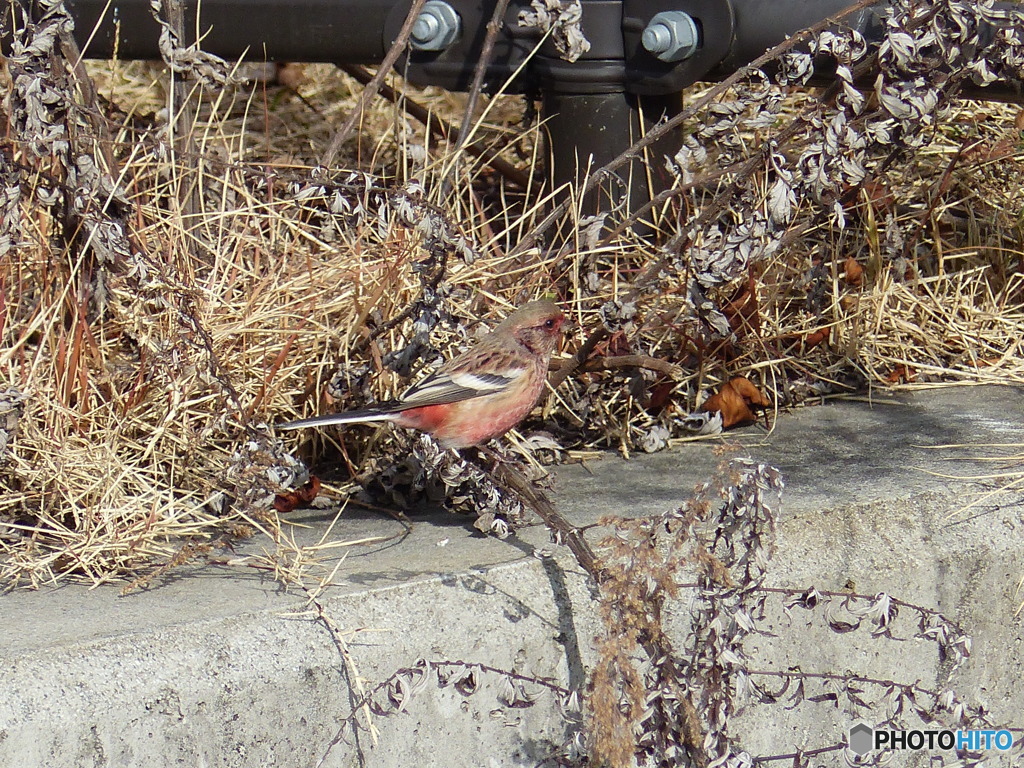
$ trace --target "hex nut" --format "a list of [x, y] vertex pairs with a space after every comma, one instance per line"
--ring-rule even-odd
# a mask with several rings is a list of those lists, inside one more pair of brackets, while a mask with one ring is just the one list
[[461, 29], [461, 21], [459, 16], [452, 6], [442, 0], [428, 0], [413, 25], [410, 38], [410, 44], [413, 49], [419, 51], [442, 51], [449, 47], [459, 36]]
[[697, 50], [699, 42], [699, 33], [695, 20], [684, 11], [668, 11], [658, 13], [652, 17], [642, 34], [641, 42], [644, 48], [662, 61], [669, 62], [681, 61], [693, 55]]

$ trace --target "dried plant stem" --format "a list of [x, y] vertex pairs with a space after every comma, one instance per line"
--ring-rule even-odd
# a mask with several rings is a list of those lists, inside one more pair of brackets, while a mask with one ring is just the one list
[[[192, 246], [202, 224], [202, 205], [200, 197], [199, 184], [201, 160], [193, 134], [196, 115], [191, 99], [191, 85], [172, 69], [170, 73], [172, 84], [170, 93], [171, 101], [169, 112], [174, 134], [174, 151], [177, 156], [175, 167], [178, 186], [177, 194], [185, 230], [189, 236], [185, 245], [194, 256], [198, 255]], [[186, 40], [184, 7], [181, 0], [161, 0], [162, 11], [169, 26], [180, 42]], [[186, 162], [184, 158], [195, 158], [196, 162]]]
[[[888, 679], [867, 677], [859, 675], [852, 675], [847, 672], [839, 673], [830, 673], [782, 670], [761, 670], [751, 669], [746, 672], [752, 676], [763, 676], [784, 679], [791, 679], [837, 681], [847, 681], [870, 685], [874, 685], [886, 687], [893, 685], [894, 681]], [[925, 694], [937, 698], [941, 695], [940, 691], [926, 688], [916, 683], [902, 684], [901, 687]]]
[[112, 141], [109, 128], [99, 103], [99, 99], [95, 86], [84, 65], [82, 53], [73, 36], [66, 32], [61, 34], [61, 46], [65, 57], [69, 63], [88, 110], [87, 116], [99, 139], [97, 145], [105, 163], [105, 170], [113, 178], [118, 178], [118, 163], [112, 151]]
[[539, 516], [553, 536], [555, 541], [568, 547], [580, 565], [596, 584], [601, 584], [604, 579], [598, 558], [582, 534], [581, 530], [567, 521], [557, 510], [543, 492], [507, 463], [498, 461], [494, 469], [497, 479], [517, 496]]
[[918, 215], [918, 224], [911, 237], [908, 238], [904, 248], [904, 255], [909, 256], [917, 245], [942, 198], [945, 189], [949, 183], [954, 171], [965, 153], [983, 143], [978, 140], [965, 139], [959, 148], [950, 159], [938, 180], [932, 185], [932, 189], [928, 197], [928, 206]]
[[[453, 126], [415, 101], [385, 83], [381, 83], [379, 92], [382, 97], [399, 106], [408, 114], [424, 125], [431, 134], [449, 142], [454, 140], [455, 130]], [[529, 185], [530, 177], [528, 173], [518, 168], [506, 160], [489, 152], [474, 142], [461, 147], [475, 157], [482, 160], [512, 183], [525, 189]], [[366, 86], [372, 81], [373, 76], [364, 67], [356, 65], [340, 65], [341, 70]]]
[[570, 376], [574, 374], [590, 356], [596, 348], [610, 334], [604, 326], [599, 326], [596, 330], [592, 332], [570, 360], [568, 364], [564, 365], [550, 374], [548, 383], [551, 388], [555, 389]]
[[461, 125], [453, 150], [453, 161], [442, 185], [441, 198], [447, 197], [453, 186], [458, 167], [459, 153], [465, 146], [471, 132], [475, 110], [480, 97], [486, 73], [492, 57], [495, 44], [509, 0], [498, 0], [489, 23], [481, 52], [480, 58], [475, 67], [474, 78], [469, 92]]
[[[376, 697], [404, 675], [410, 674], [436, 674], [443, 669], [463, 670], [496, 675], [508, 680], [536, 686], [558, 696], [567, 696], [572, 692], [549, 678], [522, 674], [513, 669], [507, 669], [484, 663], [446, 660], [432, 661], [422, 659], [413, 667], [405, 667], [397, 669], [390, 675], [379, 682], [355, 702], [346, 717], [341, 720], [339, 729], [316, 766], [322, 766], [335, 746], [342, 741], [343, 729], [354, 721], [360, 711], [373, 705]], [[382, 708], [395, 706], [393, 701], [387, 703]]]
[[707, 173], [689, 183], [682, 183], [662, 191], [620, 221], [615, 227], [601, 238], [602, 243], [612, 242], [623, 233], [628, 231], [648, 213], [672, 199], [709, 185], [717, 180], [736, 172], [736, 167], [740, 164], [735, 164], [726, 168]]
[[[591, 578], [600, 590], [608, 579], [601, 561], [583, 536], [581, 530], [564, 518], [541, 490], [506, 463], [498, 461], [494, 470], [498, 480], [514, 493], [541, 518], [556, 542], [568, 547], [579, 565]], [[640, 643], [651, 662], [657, 665], [661, 673], [661, 685], [671, 687], [684, 727], [683, 738], [696, 766], [702, 768], [707, 762], [702, 749], [703, 731], [699, 715], [688, 694], [677, 683], [685, 678], [675, 661], [675, 652], [667, 635], [662, 631], [648, 632], [641, 632]]]
[[500, 31], [503, 17], [508, 6], [510, 0], [498, 0], [490, 21], [487, 25], [487, 31], [479, 60], [475, 66], [474, 79], [469, 92], [462, 122], [454, 151], [459, 151], [468, 139], [473, 121], [473, 115], [481, 93], [487, 69], [490, 63], [496, 41], [497, 36]]
[[575, 370], [580, 370], [589, 372], [621, 369], [626, 368], [639, 368], [660, 373], [674, 380], [681, 379], [683, 371], [681, 367], [668, 361], [642, 354], [633, 355], [607, 356], [590, 358], [581, 365], [576, 365], [574, 360], [568, 361], [556, 370], [560, 371], [562, 367], [571, 367]]
[[370, 706], [370, 697], [367, 693], [363, 678], [360, 674], [342, 631], [334, 621], [327, 613], [322, 603], [316, 598], [315, 593], [304, 587], [310, 604], [315, 608], [317, 618], [328, 631], [345, 664], [348, 679], [361, 703], [356, 709], [362, 711], [374, 747], [378, 742], [378, 730], [373, 721]]
[[[359, 340], [355, 345], [356, 352], [367, 348], [375, 341], [412, 317], [417, 309], [416, 302], [411, 302], [402, 311], [384, 323], [379, 325]], [[436, 289], [446, 275], [447, 260], [448, 254], [444, 252], [430, 275], [424, 279], [424, 288], [432, 291]]]
[[332, 167], [343, 143], [347, 140], [356, 124], [362, 118], [369, 103], [377, 94], [381, 85], [407, 44], [414, 23], [427, 0], [413, 0], [410, 10], [393, 44], [379, 66], [371, 81], [364, 89], [357, 104], [343, 125], [333, 136], [321, 160], [321, 164], [326, 167]]
[[830, 746], [809, 750], [785, 754], [775, 755], [755, 758], [753, 762], [757, 765], [781, 760], [794, 761], [794, 764], [801, 760], [819, 755], [837, 751], [844, 749], [847, 745], [844, 743], [838, 743]]
[[[759, 168], [763, 166], [766, 154], [771, 151], [771, 146], [766, 143], [761, 151], [757, 152], [733, 169], [735, 176], [726, 187], [716, 195], [714, 199], [703, 208], [700, 215], [685, 228], [676, 233], [662, 248], [662, 255], [645, 266], [633, 282], [625, 301], [635, 301], [659, 275], [676, 253], [690, 244], [693, 234], [717, 219], [729, 205], [740, 186]], [[620, 160], [626, 161], [638, 147], [644, 146], [653, 133], [666, 126], [674, 120], [657, 127], [631, 148], [588, 179], [586, 189], [605, 171], [617, 168]], [[791, 48], [793, 41], [802, 36], [796, 35], [770, 51], [750, 65], [751, 68], [759, 67]], [[817, 32], [869, 4], [863, 0], [834, 17], [804, 31], [805, 36], [813, 31]], [[774, 145], [781, 146], [787, 143], [796, 135], [803, 123], [803, 119], [798, 116], [777, 136]], [[699, 100], [689, 111], [694, 111], [710, 102], [711, 93], [720, 94], [729, 80], [737, 82], [745, 71], [740, 70]], [[831, 100], [839, 91], [838, 84], [832, 84], [822, 97], [823, 102]], [[596, 346], [597, 342], [590, 344], [593, 337], [605, 329], [599, 328], [587, 341], [584, 348]], [[872, 58], [858, 66], [858, 72], [866, 71]], [[559, 382], [575, 371], [567, 371]], [[550, 215], [542, 224], [549, 221]]]

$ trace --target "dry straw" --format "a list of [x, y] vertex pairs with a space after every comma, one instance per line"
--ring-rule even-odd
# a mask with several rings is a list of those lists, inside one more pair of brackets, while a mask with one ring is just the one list
[[[722, 381], [745, 374], [783, 407], [865, 386], [1024, 381], [1024, 277], [1020, 211], [1022, 150], [1014, 107], [963, 102], [931, 134], [924, 149], [878, 172], [875, 189], [848, 200], [845, 229], [795, 225], [774, 251], [705, 292], [733, 328], [728, 344], [714, 339], [688, 285], [688, 268], [670, 269], [637, 292], [632, 279], [664, 254], [627, 228], [616, 235], [576, 212], [557, 243], [516, 254], [514, 249], [544, 215], [551, 194], [536, 173], [524, 190], [474, 160], [453, 165], [446, 145], [392, 101], [373, 100], [330, 173], [314, 164], [359, 97], [360, 86], [329, 66], [290, 70], [292, 88], [234, 73], [224, 87], [181, 81], [156, 65], [88, 62], [95, 95], [60, 61], [38, 77], [73, 105], [65, 117], [47, 106], [68, 147], [42, 146], [27, 132], [25, 66], [11, 59], [3, 150], [7, 217], [0, 266], [0, 416], [7, 419], [0, 450], [0, 583], [39, 586], [74, 576], [96, 584], [116, 578], [141, 586], [147, 578], [241, 536], [267, 536], [267, 555], [243, 563], [269, 569], [284, 580], [302, 580], [325, 549], [359, 542], [296, 543], [273, 499], [308, 481], [307, 463], [328, 461], [341, 479], [334, 502], [358, 489], [348, 478], [395, 448], [390, 435], [359, 427], [314, 438], [277, 437], [267, 424], [389, 396], [527, 298], [554, 291], [577, 325], [563, 352], [568, 357], [603, 320], [609, 329], [589, 365], [569, 378], [523, 432], [548, 431], [544, 439], [517, 443], [551, 453], [605, 447], [654, 450], [686, 436], [683, 420]], [[527, 172], [540, 163], [539, 125], [521, 125], [521, 102], [503, 96], [474, 131], [474, 155], [496, 156]], [[663, 201], [648, 216], [667, 231], [699, 210], [716, 187], [710, 182]], [[395, 87], [456, 126], [462, 118], [459, 97], [409, 88], [393, 77]], [[795, 92], [781, 103], [780, 120], [820, 109], [815, 97]], [[752, 155], [767, 135], [764, 127], [733, 136]], [[915, 243], [886, 243], [893, 221], [916, 232]], [[768, 197], [767, 177], [754, 174], [751, 188]], [[445, 199], [434, 198], [446, 178], [455, 180]], [[847, 274], [849, 258], [864, 269], [858, 280]], [[707, 231], [691, 247], [716, 247]]]

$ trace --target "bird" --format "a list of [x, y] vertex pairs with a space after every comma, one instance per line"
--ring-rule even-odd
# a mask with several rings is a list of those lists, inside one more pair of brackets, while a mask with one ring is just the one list
[[536, 405], [545, 387], [550, 359], [558, 343], [566, 317], [554, 302], [546, 299], [529, 302], [507, 317], [474, 345], [413, 385], [398, 398], [361, 409], [318, 416], [278, 425], [279, 429], [289, 430], [353, 423], [388, 422], [429, 433], [445, 448], [461, 449], [480, 445], [502, 435], [522, 421]]

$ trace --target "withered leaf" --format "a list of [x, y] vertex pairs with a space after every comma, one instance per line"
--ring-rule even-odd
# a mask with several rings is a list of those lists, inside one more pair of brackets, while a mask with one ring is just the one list
[[321, 487], [321, 483], [318, 477], [314, 475], [306, 484], [288, 493], [275, 496], [274, 507], [278, 513], [288, 513], [301, 506], [312, 503], [319, 493]]
[[844, 280], [846, 284], [855, 287], [860, 287], [863, 283], [863, 276], [864, 268], [852, 257], [848, 257], [844, 263]]
[[470, 669], [456, 679], [453, 684], [456, 690], [464, 696], [470, 696], [478, 690], [479, 685], [475, 670]]
[[718, 413], [722, 415], [722, 427], [726, 429], [735, 426], [741, 426], [752, 423], [756, 418], [753, 409], [771, 407], [771, 402], [757, 387], [744, 377], [734, 377], [723, 385], [716, 394], [708, 398], [701, 406], [701, 410]]
[[908, 383], [914, 381], [917, 375], [915, 369], [904, 364], [899, 364], [887, 375], [886, 380], [890, 383], [894, 384], [901, 383]]
[[756, 282], [752, 273], [748, 278], [722, 307], [722, 313], [728, 321], [731, 329], [738, 339], [743, 339], [748, 333], [759, 334], [761, 322]]
[[788, 348], [799, 345], [802, 351], [806, 351], [829, 341], [831, 327], [825, 327], [815, 331], [804, 334], [788, 334], [780, 338], [780, 341], [783, 346]]

